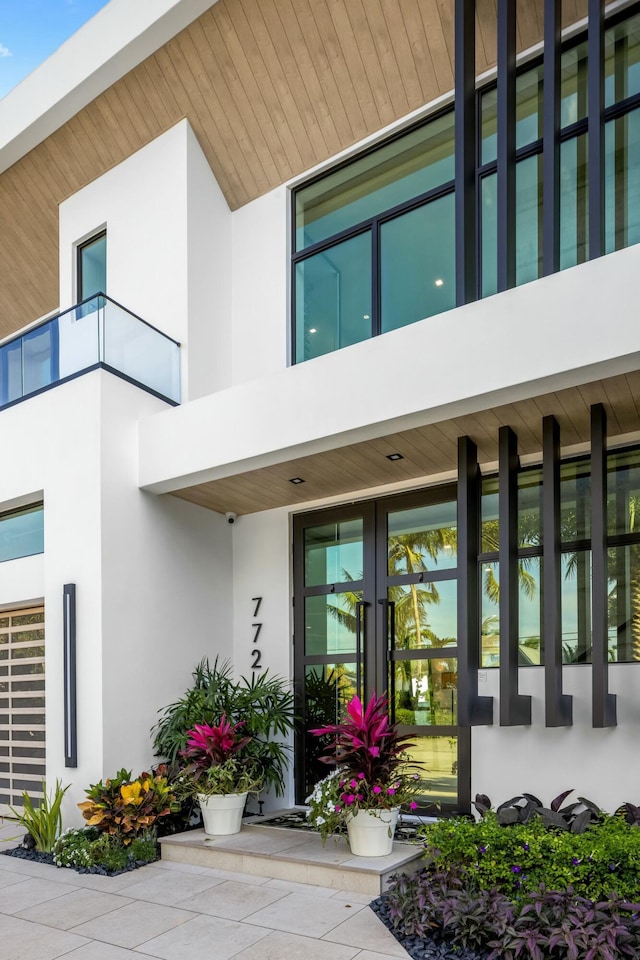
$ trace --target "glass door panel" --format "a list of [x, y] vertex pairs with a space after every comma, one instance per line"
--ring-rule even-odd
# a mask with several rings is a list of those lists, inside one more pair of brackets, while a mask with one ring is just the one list
[[440, 570], [455, 568], [457, 563], [456, 544], [456, 505], [455, 500], [443, 503], [423, 505], [389, 513], [387, 519], [388, 569], [389, 576], [420, 572], [436, 569]]
[[411, 758], [421, 776], [421, 788], [417, 798], [420, 806], [427, 809], [433, 807], [439, 811], [450, 809], [458, 804], [459, 797], [458, 780], [459, 769], [462, 765], [460, 738], [456, 735], [421, 737], [416, 741], [416, 747], [411, 753]]
[[355, 659], [358, 643], [358, 619], [361, 615], [361, 610], [358, 606], [362, 599], [362, 591], [307, 597], [305, 601], [305, 652], [307, 656], [340, 655], [351, 654]]
[[388, 589], [388, 597], [394, 620], [390, 641], [394, 650], [416, 650], [454, 645], [457, 641], [457, 580], [439, 580], [432, 582], [393, 586]]
[[335, 583], [361, 579], [363, 568], [363, 522], [362, 517], [341, 522], [325, 524], [305, 529], [304, 536], [305, 586]]
[[296, 801], [302, 804], [319, 778], [326, 776], [329, 769], [319, 761], [329, 745], [308, 732], [339, 720], [354, 693], [368, 699], [373, 691], [388, 691], [392, 718], [415, 742], [413, 753], [418, 775], [423, 781], [421, 812], [467, 812], [470, 806], [469, 731], [457, 728], [457, 508], [454, 487], [447, 486], [294, 517], [294, 598], [296, 691], [301, 722], [296, 749]]
[[457, 658], [435, 658], [420, 660], [398, 660], [393, 663], [389, 686], [393, 692], [392, 701], [392, 713], [394, 721], [409, 726], [457, 726]]
[[319, 758], [325, 754], [330, 744], [330, 738], [315, 736], [308, 731], [332, 724], [337, 723], [345, 713], [346, 704], [358, 693], [362, 695], [357, 679], [356, 662], [342, 662], [309, 665], [305, 668], [304, 683], [305, 708], [304, 759], [305, 781], [305, 797], [309, 794], [318, 780], [326, 776], [331, 771]]

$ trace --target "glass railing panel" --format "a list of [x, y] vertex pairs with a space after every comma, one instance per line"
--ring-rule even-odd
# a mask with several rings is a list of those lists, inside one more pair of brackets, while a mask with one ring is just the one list
[[58, 365], [58, 328], [57, 317], [25, 334], [22, 339], [22, 362], [23, 366], [22, 383], [22, 389], [23, 395], [27, 395], [51, 384], [59, 379]]
[[176, 343], [112, 301], [105, 300], [103, 362], [143, 385], [176, 402], [180, 400], [179, 348]]
[[63, 380], [89, 370], [103, 363], [140, 385], [175, 403], [180, 403], [180, 352], [178, 344], [102, 294], [97, 295], [50, 319], [0, 347], [0, 407], [21, 399]]
[[105, 297], [97, 296], [61, 314], [58, 319], [59, 343], [59, 379], [74, 375], [97, 364], [100, 359], [100, 331], [104, 309]]

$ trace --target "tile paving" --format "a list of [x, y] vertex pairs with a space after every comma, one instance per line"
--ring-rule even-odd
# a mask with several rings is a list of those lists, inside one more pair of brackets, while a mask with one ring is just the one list
[[[3, 960], [128, 960], [135, 956], [165, 960], [319, 960], [405, 960], [409, 957], [368, 907], [367, 895], [199, 866], [163, 861], [115, 878], [81, 874], [52, 866], [0, 856], [0, 955]], [[16, 826], [0, 820], [0, 851], [16, 845]]]

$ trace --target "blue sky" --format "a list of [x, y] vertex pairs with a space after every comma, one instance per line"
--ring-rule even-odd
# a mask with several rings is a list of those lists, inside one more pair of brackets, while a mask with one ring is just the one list
[[62, 44], [70, 36], [106, 4], [108, 0], [0, 0], [0, 99], [4, 96]]

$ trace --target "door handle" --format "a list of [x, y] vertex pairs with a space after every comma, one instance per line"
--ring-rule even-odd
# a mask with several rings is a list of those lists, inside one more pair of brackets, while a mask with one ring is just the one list
[[378, 603], [384, 607], [384, 622], [385, 656], [387, 667], [388, 698], [392, 719], [395, 720], [395, 675], [393, 669], [389, 669], [389, 664], [391, 660], [391, 653], [395, 648], [395, 602], [387, 599], [388, 598], [378, 599]]
[[362, 614], [367, 605], [367, 601], [357, 601], [355, 607], [356, 646], [356, 681], [357, 693], [360, 698], [362, 688], [362, 648], [364, 636]]

